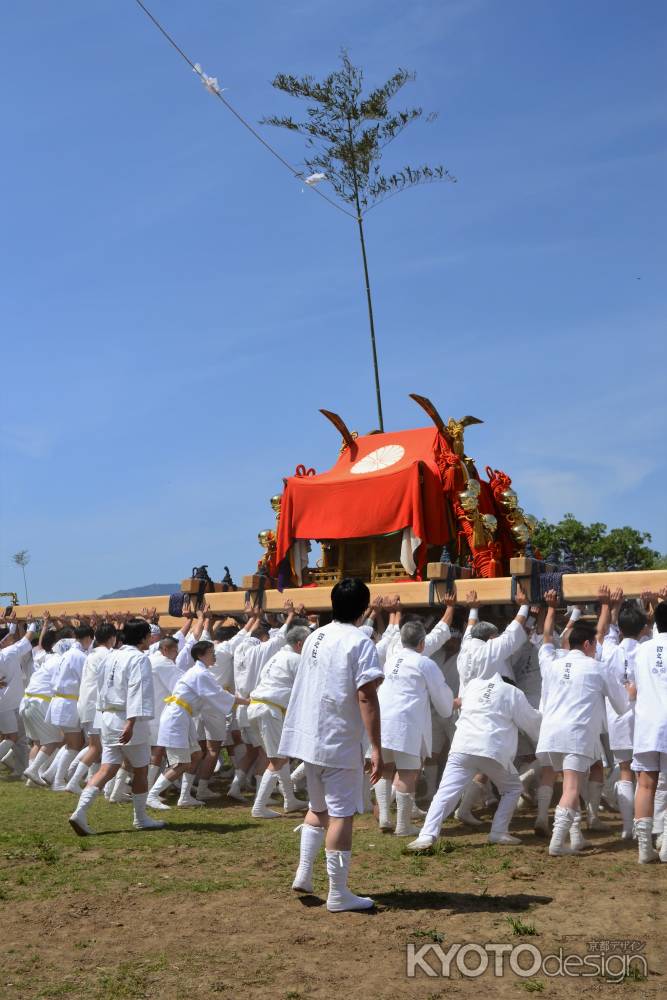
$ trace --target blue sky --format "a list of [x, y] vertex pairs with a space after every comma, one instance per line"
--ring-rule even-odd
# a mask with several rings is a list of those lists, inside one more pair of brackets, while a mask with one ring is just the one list
[[[218, 577], [227, 563], [237, 577], [251, 570], [260, 553], [255, 533], [273, 524], [268, 500], [299, 462], [327, 469], [338, 454], [338, 436], [316, 411], [330, 407], [361, 433], [376, 426], [370, 353], [356, 224], [301, 188], [203, 88], [131, 0], [25, 0], [2, 7], [3, 202], [0, 250], [0, 322], [3, 333], [2, 482], [0, 590], [20, 586], [11, 553], [28, 548], [30, 598], [67, 600], [156, 581], [178, 580], [204, 560]], [[341, 45], [364, 67], [369, 86], [380, 83], [400, 65], [418, 72], [404, 100], [440, 112], [434, 125], [416, 124], [387, 153], [386, 167], [441, 161], [460, 181], [406, 192], [368, 215], [367, 232], [387, 430], [424, 425], [409, 391], [428, 395], [446, 416], [473, 413], [486, 421], [468, 432], [468, 450], [478, 462], [507, 470], [527, 511], [554, 519], [565, 513], [650, 530], [657, 548], [667, 551], [665, 508], [665, 234], [667, 9], [659, 0], [520, 3], [485, 0], [339, 0], [337, 4], [153, 0], [148, 4], [205, 72], [218, 77], [230, 101], [254, 123], [264, 114], [300, 108], [269, 85], [276, 71], [323, 75], [336, 66]], [[303, 150], [298, 136], [266, 130], [284, 155], [297, 165]]]

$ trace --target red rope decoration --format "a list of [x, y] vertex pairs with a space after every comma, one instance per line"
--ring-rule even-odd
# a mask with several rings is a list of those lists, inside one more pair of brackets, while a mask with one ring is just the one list
[[306, 469], [304, 464], [299, 464], [296, 468], [295, 472], [295, 476], [299, 477], [316, 476], [316, 471], [313, 467]]

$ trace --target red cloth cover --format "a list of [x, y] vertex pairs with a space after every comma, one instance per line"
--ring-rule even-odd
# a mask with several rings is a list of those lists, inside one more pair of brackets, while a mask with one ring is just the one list
[[[329, 471], [316, 475], [294, 476], [286, 480], [280, 513], [277, 557], [279, 562], [285, 557], [294, 540], [350, 539], [387, 534], [411, 527], [418, 538], [427, 544], [442, 545], [450, 540], [451, 532], [446, 518], [441, 475], [438, 462], [442, 463], [442, 453], [449, 450], [445, 441], [435, 427], [360, 436], [351, 449], [347, 448]], [[350, 471], [369, 455], [392, 463], [380, 468], [374, 468], [374, 459], [369, 459], [369, 470], [356, 473]]]

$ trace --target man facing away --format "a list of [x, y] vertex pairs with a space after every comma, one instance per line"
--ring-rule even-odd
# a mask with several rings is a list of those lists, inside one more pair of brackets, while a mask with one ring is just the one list
[[301, 830], [300, 860], [293, 886], [294, 891], [312, 892], [313, 866], [322, 844], [326, 839], [326, 862], [329, 884], [327, 907], [330, 911], [363, 910], [373, 907], [373, 899], [356, 895], [347, 889], [354, 814], [363, 811], [363, 734], [365, 729], [370, 745], [371, 783], [376, 783], [382, 773], [380, 718], [377, 689], [384, 676], [374, 644], [359, 628], [370, 600], [369, 588], [359, 579], [345, 578], [333, 587], [331, 596], [334, 621], [321, 628], [317, 628], [305, 642], [285, 719], [279, 750], [279, 756], [301, 759], [305, 764], [310, 807]]

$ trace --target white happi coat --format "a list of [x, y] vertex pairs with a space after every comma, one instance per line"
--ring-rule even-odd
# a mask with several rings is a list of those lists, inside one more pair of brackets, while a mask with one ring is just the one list
[[227, 640], [215, 643], [215, 665], [209, 669], [220, 685], [229, 692], [234, 692], [234, 652], [250, 639], [249, 632], [244, 628]]
[[25, 697], [34, 697], [40, 695], [45, 696], [41, 699], [44, 703], [45, 709], [54, 691], [53, 683], [61, 657], [57, 654], [52, 652], [45, 654], [34, 671], [25, 690]]
[[[379, 661], [383, 666], [391, 654], [403, 648], [400, 636], [400, 626], [390, 623], [376, 645]], [[451, 630], [447, 624], [440, 619], [427, 634], [424, 641], [424, 650], [422, 655], [430, 658], [451, 638]]]
[[31, 643], [26, 636], [18, 641], [0, 650], [0, 676], [6, 683], [5, 687], [0, 688], [0, 712], [16, 711], [19, 707], [24, 694], [24, 678], [21, 663], [22, 657], [31, 650]]
[[147, 653], [128, 644], [112, 651], [103, 660], [99, 678], [97, 707], [101, 714], [101, 736], [103, 745], [112, 745], [117, 743], [128, 719], [135, 718], [133, 733], [128, 745], [150, 744], [150, 722], [154, 713], [154, 691], [150, 660]]
[[[273, 703], [287, 709], [301, 657], [290, 645], [286, 644], [262, 667], [258, 684], [250, 694], [250, 698]], [[273, 709], [274, 713], [282, 720], [283, 714], [277, 709]]]
[[667, 753], [667, 633], [654, 633], [654, 638], [640, 644], [636, 652], [634, 668], [637, 697], [635, 705], [634, 754], [652, 752]]
[[[625, 638], [620, 642], [620, 631], [613, 624], [603, 642], [601, 657], [607, 666], [617, 677], [621, 683], [634, 681], [634, 666], [639, 643], [635, 638]], [[627, 712], [619, 716], [608, 701], [606, 705], [607, 728], [609, 736], [610, 750], [633, 749], [635, 711], [632, 702]]]
[[599, 740], [605, 710], [604, 697], [609, 699], [615, 711], [622, 715], [630, 708], [627, 692], [614, 673], [603, 663], [586, 656], [582, 651], [577, 649], [564, 653], [549, 643], [544, 643], [540, 649], [539, 656], [543, 682], [542, 699], [543, 718], [536, 753], [549, 752], [578, 754], [594, 759], [598, 756]]
[[58, 668], [54, 673], [54, 693], [47, 712], [46, 720], [55, 726], [70, 729], [75, 729], [81, 726], [77, 708], [81, 679], [87, 654], [79, 642], [75, 641], [73, 645], [62, 655]]
[[[283, 626], [271, 635], [265, 643], [251, 637], [243, 643], [234, 651], [234, 683], [236, 692], [243, 697], [249, 697], [251, 691], [257, 686], [262, 668], [275, 653], [286, 644], [286, 626]], [[247, 706], [239, 705], [237, 709], [237, 720], [240, 728], [248, 727]]]
[[542, 679], [539, 661], [539, 649], [542, 643], [542, 636], [534, 633], [530, 638], [526, 636], [525, 640], [521, 646], [509, 657], [508, 661], [512, 669], [512, 674], [518, 688], [523, 691], [532, 707], [539, 708], [542, 691]]
[[161, 717], [165, 709], [165, 699], [171, 696], [177, 682], [183, 675], [185, 671], [173, 661], [159, 651], [149, 656], [154, 688], [154, 714], [150, 724], [151, 740], [151, 745], [158, 745], [157, 741]]
[[517, 751], [518, 730], [522, 730], [535, 742], [539, 736], [541, 714], [530, 705], [524, 693], [512, 685], [505, 682], [497, 671], [492, 677], [470, 679], [462, 695], [462, 705], [455, 733], [451, 744], [450, 753], [461, 753], [491, 758], [511, 772], [515, 772], [513, 761]]
[[364, 732], [357, 692], [360, 687], [383, 677], [375, 646], [372, 641], [353, 625], [335, 621], [312, 632], [304, 644], [285, 719], [279, 751], [280, 756], [294, 757], [306, 762], [326, 767], [350, 769], [361, 768], [363, 763], [362, 745]]
[[110, 653], [110, 649], [104, 645], [91, 650], [86, 659], [82, 673], [77, 704], [77, 710], [81, 724], [94, 724], [98, 698], [98, 686], [101, 670], [105, 659]]
[[426, 758], [432, 754], [432, 732], [431, 703], [440, 717], [447, 718], [452, 714], [453, 693], [446, 683], [438, 665], [430, 658], [414, 650], [407, 649], [402, 645], [388, 656], [384, 672], [385, 679], [378, 692], [381, 714], [382, 744], [384, 748]]
[[[173, 634], [173, 638], [178, 642], [178, 652], [182, 649], [185, 642], [185, 637], [182, 631], [180, 629]], [[149, 656], [155, 653], [159, 652], [159, 644], [161, 640], [159, 639], [149, 646], [148, 652]]]
[[210, 671], [204, 664], [197, 662], [177, 679], [171, 697], [178, 700], [167, 703], [162, 714], [157, 739], [157, 745], [169, 748], [187, 748], [190, 744], [191, 723], [195, 716], [208, 713], [224, 717], [233, 709], [235, 696], [223, 690]]
[[525, 640], [526, 634], [521, 624], [514, 619], [500, 635], [485, 641], [471, 636], [472, 626], [468, 626], [464, 634], [458, 658], [458, 667], [461, 694], [472, 678], [490, 678], [496, 673], [514, 678], [511, 665], [509, 661], [512, 654], [520, 648]]

